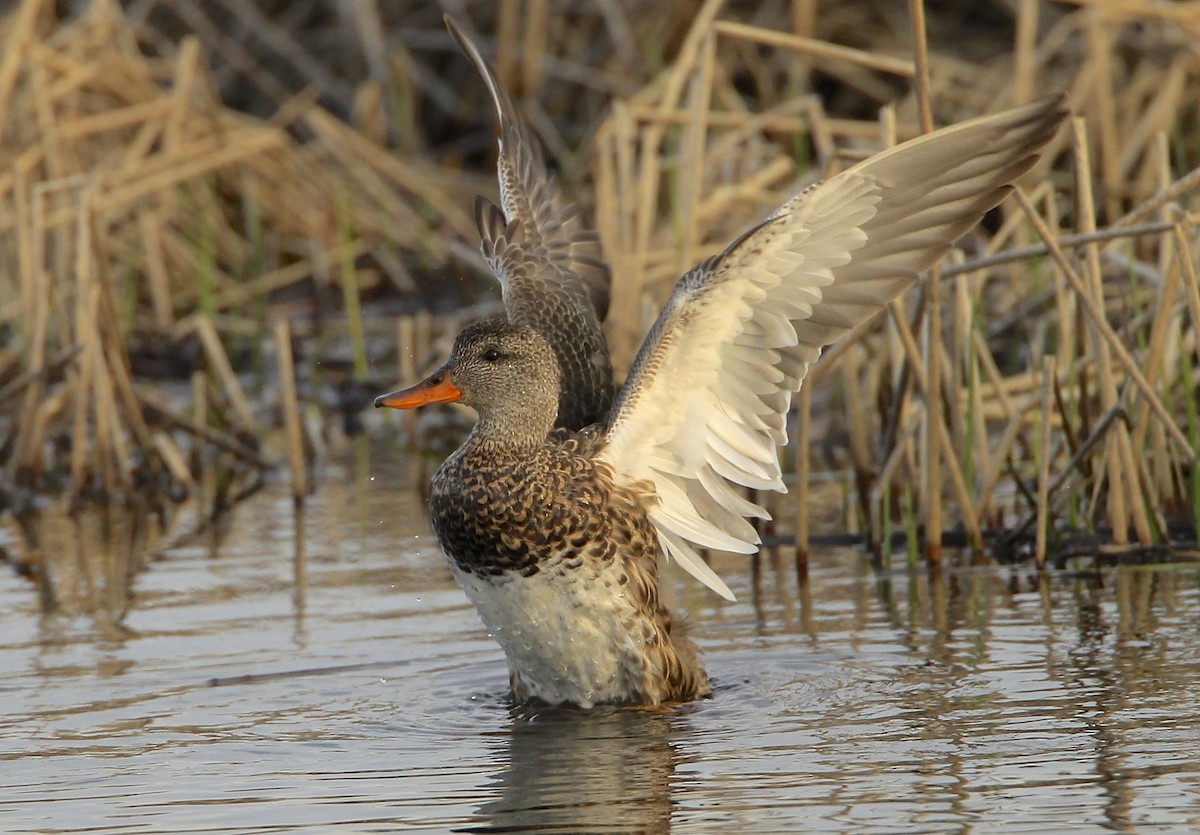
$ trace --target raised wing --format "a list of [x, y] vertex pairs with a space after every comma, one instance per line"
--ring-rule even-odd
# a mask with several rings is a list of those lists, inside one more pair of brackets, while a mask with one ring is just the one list
[[476, 217], [482, 241], [481, 250], [502, 287], [504, 303], [510, 321], [529, 325], [544, 335], [561, 362], [564, 384], [558, 424], [575, 428], [601, 420], [612, 400], [612, 371], [602, 326], [609, 304], [610, 275], [595, 232], [583, 227], [576, 206], [565, 205], [541, 154], [540, 147], [493, 69], [450, 16], [445, 16], [447, 28], [476, 67], [491, 93], [500, 124], [498, 171], [501, 202], [500, 209], [480, 197], [476, 204]]
[[752, 554], [760, 541], [745, 517], [767, 517], [765, 510], [741, 496], [738, 486], [784, 491], [776, 448], [786, 443], [786, 416], [792, 397], [821, 351], [897, 296], [1010, 191], [1012, 180], [1029, 169], [1066, 114], [1062, 96], [928, 134], [877, 155], [793, 197], [766, 221], [682, 277], [640, 350], [631, 373], [613, 408], [602, 456], [622, 483], [651, 481], [660, 500], [650, 513], [665, 552], [712, 589], [732, 600], [729, 589], [695, 552], [698, 546]]

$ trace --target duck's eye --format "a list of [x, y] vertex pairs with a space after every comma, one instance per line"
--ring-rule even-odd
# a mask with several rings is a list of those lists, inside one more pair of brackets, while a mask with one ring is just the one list
[[494, 348], [489, 348], [483, 353], [482, 357], [485, 361], [494, 362], [500, 358], [500, 354], [498, 350]]

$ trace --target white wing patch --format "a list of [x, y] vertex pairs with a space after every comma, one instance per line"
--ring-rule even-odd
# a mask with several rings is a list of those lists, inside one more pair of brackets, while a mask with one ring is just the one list
[[874, 216], [880, 193], [872, 178], [848, 172], [794, 198], [709, 267], [704, 265], [682, 280], [655, 328], [659, 338], [651, 354], [639, 358], [640, 385], [626, 385], [601, 455], [625, 481], [652, 481], [660, 501], [649, 512], [665, 551], [704, 584], [731, 600], [729, 588], [697, 555], [696, 546], [750, 554], [760, 545], [758, 535], [744, 517], [769, 518], [765, 510], [738, 493], [734, 486], [784, 491], [776, 448], [786, 442], [786, 416], [793, 394], [824, 343], [802, 339], [795, 323], [810, 318], [822, 299], [822, 288], [834, 283], [833, 269], [846, 264], [867, 239], [860, 226]]

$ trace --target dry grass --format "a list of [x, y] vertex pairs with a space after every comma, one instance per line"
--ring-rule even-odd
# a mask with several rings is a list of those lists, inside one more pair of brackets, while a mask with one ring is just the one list
[[[1008, 553], [1055, 554], [1080, 531], [1120, 546], [1194, 538], [1200, 510], [1200, 450], [1196, 188], [1200, 186], [1200, 19], [1187, 3], [1155, 6], [1113, 0], [1027, 1], [934, 14], [919, 3], [765, 4], [738, 20], [716, 0], [683, 14], [674, 4], [610, 4], [606, 13], [505, 0], [464, 10], [573, 184], [591, 167], [596, 219], [617, 279], [608, 331], [618, 367], [625, 367], [675, 278], [814, 178], [937, 125], [1066, 89], [1080, 121], [1064, 132], [1011, 199], [920, 289], [827, 353], [801, 396], [793, 495], [774, 509], [803, 552], [819, 521], [810, 517], [809, 473], [849, 485], [842, 522], [883, 548], [896, 531], [922, 531], [931, 560], [945, 539]], [[283, 3], [131, 1], [127, 16], [110, 0], [96, 0], [80, 20], [55, 21], [49, 0], [23, 0], [1, 26], [0, 89], [0, 503], [18, 507], [39, 491], [111, 498], [144, 490], [200, 492], [214, 509], [252, 487], [271, 456], [259, 447], [271, 424], [285, 423], [296, 496], [312, 487], [298, 405], [311, 385], [312, 367], [289, 356], [292, 339], [313, 335], [279, 298], [298, 286], [345, 317], [325, 326], [348, 347], [355, 379], [398, 341], [398, 377], [411, 378], [434, 339], [457, 320], [363, 317], [363, 299], [385, 296], [433, 303], [419, 276], [470, 259], [477, 239], [467, 210], [480, 179], [456, 168], [459, 158], [487, 160], [493, 136], [481, 86], [454, 53], [432, 6], [361, 2], [334, 24], [284, 25]], [[189, 392], [174, 396], [133, 370], [148, 350], [198, 357]], [[266, 395], [248, 389], [245, 361], [272, 345], [283, 380]], [[463, 144], [459, 110], [488, 125]], [[255, 118], [222, 105], [222, 95], [248, 100]], [[590, 124], [599, 124], [585, 154], [573, 151]]]

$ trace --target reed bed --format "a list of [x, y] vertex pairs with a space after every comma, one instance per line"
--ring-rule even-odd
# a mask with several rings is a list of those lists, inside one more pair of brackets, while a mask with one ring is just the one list
[[[1022, 1], [966, 11], [874, 2], [743, 5], [610, 4], [607, 9], [505, 1], [461, 7], [558, 162], [570, 192], [593, 210], [615, 278], [608, 334], [618, 371], [626, 366], [675, 279], [810, 181], [932, 127], [1067, 89], [1076, 116], [1013, 195], [922, 285], [827, 353], [796, 400], [787, 497], [774, 500], [764, 539], [806, 552], [812, 539], [832, 530], [864, 538], [882, 555], [899, 541], [936, 563], [946, 542], [1008, 557], [1133, 559], [1195, 556], [1200, 503], [1200, 296], [1197, 289], [1200, 167], [1200, 25], [1187, 4], [1153, 6], [1108, 0]], [[323, 381], [343, 390], [339, 414], [352, 429], [369, 385], [412, 379], [478, 307], [447, 316], [430, 312], [475, 301], [474, 286], [439, 279], [480, 270], [470, 198], [490, 191], [494, 129], [483, 91], [427, 4], [311, 3], [321, 14], [287, 16], [283, 3], [92, 2], [78, 19], [57, 20], [50, 0], [22, 0], [0, 25], [0, 336], [0, 506], [19, 511], [44, 492], [105, 500], [137, 494], [199, 495], [209, 517], [286, 465], [298, 502], [314, 487], [322, 431], [304, 412]], [[394, 416], [411, 446], [452, 445], [420, 418]], [[835, 485], [843, 497], [836, 520], [818, 512], [814, 485]], [[150, 360], [169, 367], [167, 383], [151, 374]], [[285, 453], [264, 442], [280, 435]]]
[[[453, 242], [473, 234], [468, 202], [475, 189], [461, 174], [395, 156], [364, 133], [303, 97], [290, 101], [268, 120], [247, 116], [221, 104], [198, 39], [185, 36], [170, 59], [148, 55], [131, 21], [114, 1], [96, 0], [77, 20], [59, 20], [50, 1], [23, 0], [0, 26], [0, 287], [0, 506], [22, 509], [43, 492], [111, 501], [141, 493], [175, 497], [201, 486], [217, 510], [273, 465], [261, 442], [272, 421], [262, 419], [261, 392], [249, 392], [246, 356], [261, 354], [276, 321], [292, 316], [307, 339], [321, 323], [323, 307], [359, 312], [358, 295], [387, 284], [413, 295], [417, 285], [407, 265], [445, 261]], [[289, 343], [275, 342], [282, 360], [284, 411], [296, 411]], [[355, 376], [365, 376], [365, 339], [360, 316], [349, 318]], [[293, 454], [300, 448], [300, 424], [287, 424]], [[295, 453], [291, 460], [298, 490], [308, 489]], [[186, 380], [193, 371], [192, 386], [169, 386], [155, 376]], [[265, 387], [266, 367], [259, 359], [258, 389]], [[287, 328], [273, 330], [278, 340], [290, 338]]]
[[[773, 510], [794, 522], [798, 552], [807, 550], [809, 477], [823, 448], [835, 443], [851, 488], [854, 524], [882, 551], [897, 530], [920, 531], [925, 556], [937, 561], [944, 540], [1043, 560], [1066, 542], [1102, 542], [1135, 555], [1172, 540], [1187, 543], [1175, 552], [1196, 555], [1196, 521], [1200, 519], [1197, 344], [1196, 260], [1200, 247], [1195, 191], [1200, 182], [1200, 80], [1194, 12], [1096, 0], [1065, 5], [1017, 2], [1007, 45], [990, 38], [985, 60], [964, 60], [924, 33], [922, 3], [872, 7], [890, 28], [886, 34], [867, 22], [857, 33], [862, 49], [829, 43], [820, 33], [849, 27], [860, 6], [814, 11], [815, 4], [798, 2], [773, 14], [764, 7], [753, 25], [723, 19], [721, 2], [704, 2], [674, 61], [637, 93], [615, 101], [595, 140], [596, 219], [616, 275], [609, 335], [618, 366], [630, 362], [646, 325], [678, 276], [803, 186], [902, 138], [1059, 89], [1068, 91], [1076, 118], [1007, 202], [921, 287], [836, 347], [814, 369], [798, 402], [801, 442], [795, 449], [793, 498]], [[813, 89], [832, 75], [869, 117], [831, 116]], [[942, 18], [930, 30], [944, 33], [954, 22]]]

